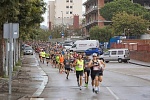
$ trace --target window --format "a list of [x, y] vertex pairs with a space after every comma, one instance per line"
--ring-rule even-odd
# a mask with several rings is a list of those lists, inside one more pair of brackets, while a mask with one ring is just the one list
[[73, 8], [73, 6], [70, 6], [70, 8]]
[[74, 48], [76, 47], [76, 44], [75, 44], [71, 47]]
[[103, 54], [105, 55], [109, 55], [111, 53], [108, 51]]
[[118, 55], [123, 55], [123, 51], [118, 51]]
[[69, 14], [69, 11], [66, 11], [66, 14]]
[[74, 2], [72, 1], [74, 0], [70, 0], [70, 3]]
[[66, 0], [66, 2], [69, 2], [69, 0]]
[[72, 14], [72, 11], [70, 11], [70, 14]]
[[66, 8], [69, 8], [69, 6], [66, 6]]
[[112, 55], [116, 55], [117, 52], [116, 51], [112, 51], [111, 54]]

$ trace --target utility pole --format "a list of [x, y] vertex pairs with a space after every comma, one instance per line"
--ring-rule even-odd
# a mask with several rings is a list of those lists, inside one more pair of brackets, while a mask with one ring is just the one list
[[62, 15], [62, 30], [61, 34], [62, 38], [62, 42], [63, 42], [64, 34], [64, 28], [63, 15], [63, 11], [61, 11]]

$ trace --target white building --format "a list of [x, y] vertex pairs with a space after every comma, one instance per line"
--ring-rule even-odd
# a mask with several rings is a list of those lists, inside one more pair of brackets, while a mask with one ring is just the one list
[[57, 25], [73, 25], [73, 17], [74, 15], [78, 15], [79, 17], [80, 23], [82, 19], [82, 0], [57, 0], [53, 1], [49, 1], [48, 6], [48, 25], [52, 24], [51, 25], [50, 27]]

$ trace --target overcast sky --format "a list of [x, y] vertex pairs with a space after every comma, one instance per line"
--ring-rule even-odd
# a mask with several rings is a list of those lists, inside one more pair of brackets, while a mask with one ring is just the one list
[[[40, 24], [43, 25], [47, 26], [47, 13], [46, 13], [42, 16], [44, 16], [44, 22]], [[47, 3], [49, 1], [56, 1], [54, 0], [43, 0]], [[86, 0], [82, 0], [82, 2], [88, 1]], [[84, 12], [84, 7], [82, 9]], [[47, 12], [47, 11], [46, 10], [46, 12]]]

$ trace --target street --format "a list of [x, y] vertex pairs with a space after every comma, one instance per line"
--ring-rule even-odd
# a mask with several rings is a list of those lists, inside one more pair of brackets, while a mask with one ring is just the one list
[[[48, 83], [41, 94], [37, 99], [34, 98], [30, 100], [149, 100], [150, 98], [150, 68], [131, 64], [127, 63], [109, 62], [111, 63], [106, 63], [106, 68], [104, 72], [103, 82], [102, 82], [99, 95], [92, 92], [91, 81], [92, 80], [90, 80], [88, 88], [85, 87], [81, 90], [80, 91], [78, 85], [77, 87], [76, 77], [74, 72], [71, 72], [68, 80], [67, 81], [65, 73], [61, 74], [58, 73], [58, 69], [54, 68], [53, 69], [50, 65], [48, 66], [45, 64], [40, 63], [40, 65], [44, 71], [45, 71], [48, 76]], [[83, 86], [84, 86], [84, 82], [83, 81]]]

